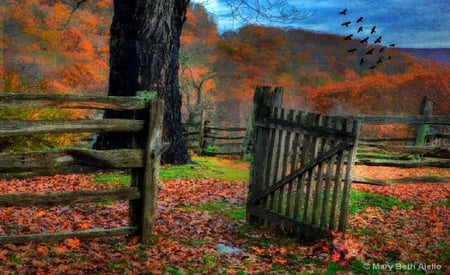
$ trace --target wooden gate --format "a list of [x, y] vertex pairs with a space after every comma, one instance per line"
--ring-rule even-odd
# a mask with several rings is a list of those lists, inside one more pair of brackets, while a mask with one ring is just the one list
[[271, 91], [270, 87], [263, 87], [256, 90], [254, 101], [255, 105], [254, 114], [254, 150], [247, 206], [247, 214], [251, 220], [263, 221], [267, 225], [276, 225], [289, 232], [297, 234], [314, 239], [323, 238], [330, 235], [330, 230], [345, 231], [350, 188], [351, 188], [352, 172], [360, 126], [359, 121], [338, 117], [325, 116], [292, 110], [287, 110], [280, 107], [282, 94], [281, 87]]

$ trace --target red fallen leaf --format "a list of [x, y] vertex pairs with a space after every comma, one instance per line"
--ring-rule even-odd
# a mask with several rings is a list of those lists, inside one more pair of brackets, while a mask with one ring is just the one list
[[36, 248], [37, 253], [38, 253], [43, 256], [47, 255], [49, 250], [47, 246], [41, 245]]
[[257, 246], [251, 246], [250, 248], [257, 254], [263, 254], [265, 251], [265, 249], [256, 247]]
[[275, 257], [273, 257], [272, 260], [276, 263], [281, 265], [285, 265], [287, 262], [287, 260], [281, 258]]
[[76, 238], [69, 238], [65, 240], [64, 243], [67, 247], [71, 249], [78, 248], [80, 245], [80, 240]]
[[431, 222], [435, 222], [439, 221], [439, 217], [434, 214], [429, 217], [429, 218]]
[[39, 218], [40, 218], [44, 216], [45, 216], [46, 212], [45, 210], [41, 210], [39, 211], [34, 215]]
[[347, 248], [344, 244], [338, 243], [334, 244], [332, 244], [331, 247], [330, 255], [332, 263], [333, 262], [339, 262], [343, 261], [348, 253], [348, 249]]
[[0, 261], [5, 261], [7, 260], [7, 256], [6, 256], [8, 252], [8, 250], [4, 249], [5, 250], [0, 250]]

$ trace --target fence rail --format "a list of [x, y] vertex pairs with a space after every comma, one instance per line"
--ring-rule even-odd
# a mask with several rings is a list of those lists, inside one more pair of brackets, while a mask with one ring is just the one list
[[205, 118], [204, 112], [202, 112], [200, 122], [196, 123], [188, 123], [184, 124], [184, 128], [186, 129], [183, 134], [188, 144], [188, 148], [196, 150], [199, 155], [208, 155], [212, 156], [221, 155], [242, 155], [244, 151], [243, 148], [244, 141], [247, 128], [241, 127], [207, 125], [210, 123]]
[[[362, 124], [362, 131], [358, 147], [356, 163], [366, 165], [408, 167], [430, 166], [435, 167], [450, 167], [450, 155], [448, 147], [450, 143], [450, 117], [444, 116], [431, 115], [432, 111], [432, 104], [426, 96], [423, 100], [420, 115], [398, 116], [385, 116], [369, 115], [349, 116], [348, 119], [359, 120]], [[225, 155], [230, 154], [243, 155], [247, 152], [249, 144], [246, 143], [246, 137], [251, 135], [248, 131], [251, 127], [245, 128], [237, 127], [209, 126], [203, 115], [201, 122], [189, 125], [198, 127], [196, 131], [187, 131], [183, 134], [190, 142], [190, 149], [196, 149], [200, 154], [209, 155]], [[415, 135], [409, 134], [405, 136], [390, 136], [378, 137], [364, 136], [364, 129], [376, 125], [393, 125], [391, 124], [408, 125], [412, 129], [417, 128]], [[375, 154], [382, 153], [395, 155], [391, 158], [380, 157]], [[281, 128], [278, 120], [271, 123]], [[236, 135], [235, 131], [240, 131], [246, 134]], [[430, 127], [437, 128], [434, 132], [430, 131]], [[282, 122], [286, 128], [290, 126]], [[291, 124], [291, 130], [296, 129]], [[217, 142], [217, 141], [233, 141], [231, 142]], [[398, 159], [400, 154], [404, 159]]]
[[0, 207], [21, 206], [44, 206], [67, 205], [95, 202], [107, 200], [128, 200], [130, 207], [129, 226], [117, 228], [88, 230], [71, 232], [62, 232], [51, 234], [36, 234], [5, 236], [0, 236], [0, 243], [62, 240], [69, 237], [96, 237], [127, 234], [137, 234], [144, 243], [148, 242], [151, 236], [151, 231], [156, 214], [157, 177], [159, 169], [159, 162], [160, 156], [169, 145], [162, 143], [162, 127], [164, 102], [147, 93], [142, 93], [135, 97], [107, 97], [72, 95], [28, 94], [22, 94], [0, 93], [0, 107], [9, 109], [26, 108], [60, 108], [126, 110], [133, 110], [140, 119], [107, 119], [51, 121], [1, 121], [0, 128], [0, 137], [6, 137], [46, 133], [127, 132], [133, 135], [133, 144], [140, 144], [139, 147], [108, 150], [96, 150], [73, 148], [66, 148], [48, 151], [30, 152], [16, 152], [0, 153], [0, 172], [28, 171], [43, 168], [51, 170], [60, 166], [83, 166], [107, 168], [132, 168], [131, 186], [127, 187], [94, 191], [86, 190], [70, 192], [58, 192], [47, 194], [22, 193], [18, 194], [0, 194]]

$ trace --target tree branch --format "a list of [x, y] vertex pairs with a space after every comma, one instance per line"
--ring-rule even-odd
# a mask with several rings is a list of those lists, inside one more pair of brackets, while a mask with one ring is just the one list
[[241, 0], [237, 1], [233, 0], [227, 0], [227, 4], [232, 12], [228, 15], [242, 23], [247, 24], [250, 22], [254, 22], [258, 24], [271, 23], [291, 24], [297, 21], [305, 19], [309, 14], [302, 11], [290, 4], [288, 0]]
[[72, 10], [67, 21], [64, 25], [65, 29], [70, 22], [74, 13], [78, 10], [83, 3], [87, 2], [87, 0], [78, 0], [74, 3], [70, 1], [67, 1], [61, 0], [62, 2], [63, 3], [67, 5], [72, 6]]

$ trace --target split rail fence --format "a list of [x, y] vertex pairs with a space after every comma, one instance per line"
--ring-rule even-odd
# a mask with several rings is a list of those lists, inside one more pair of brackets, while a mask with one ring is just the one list
[[209, 125], [209, 121], [205, 117], [205, 112], [201, 112], [199, 123], [189, 124], [184, 124], [185, 130], [183, 134], [187, 143], [189, 149], [196, 150], [197, 154], [210, 156], [225, 155], [242, 155], [244, 151], [243, 146], [247, 128], [241, 127], [234, 127], [213, 125]]
[[129, 200], [129, 226], [112, 228], [42, 234], [35, 234], [0, 236], [0, 243], [19, 243], [35, 241], [42, 242], [61, 240], [71, 237], [85, 238], [118, 235], [137, 235], [143, 243], [147, 242], [151, 236], [151, 232], [157, 210], [157, 177], [159, 172], [160, 156], [169, 145], [162, 142], [162, 130], [164, 103], [154, 95], [142, 92], [139, 97], [104, 97], [96, 96], [0, 93], [0, 108], [18, 109], [23, 108], [57, 108], [80, 109], [94, 109], [124, 111], [134, 111], [138, 119], [98, 119], [54, 121], [10, 121], [4, 120], [0, 121], [0, 137], [10, 137], [46, 133], [56, 134], [63, 133], [87, 133], [126, 132], [133, 136], [133, 143], [136, 147], [110, 150], [95, 150], [75, 148], [66, 148], [48, 151], [0, 153], [0, 173], [45, 169], [49, 170], [59, 167], [85, 166], [89, 167], [115, 169], [132, 169], [131, 187], [126, 187], [95, 191], [86, 190], [80, 191], [39, 194], [30, 193], [0, 194], [0, 207], [27, 207], [36, 206], [47, 207], [59, 205], [70, 205], [106, 201]]

